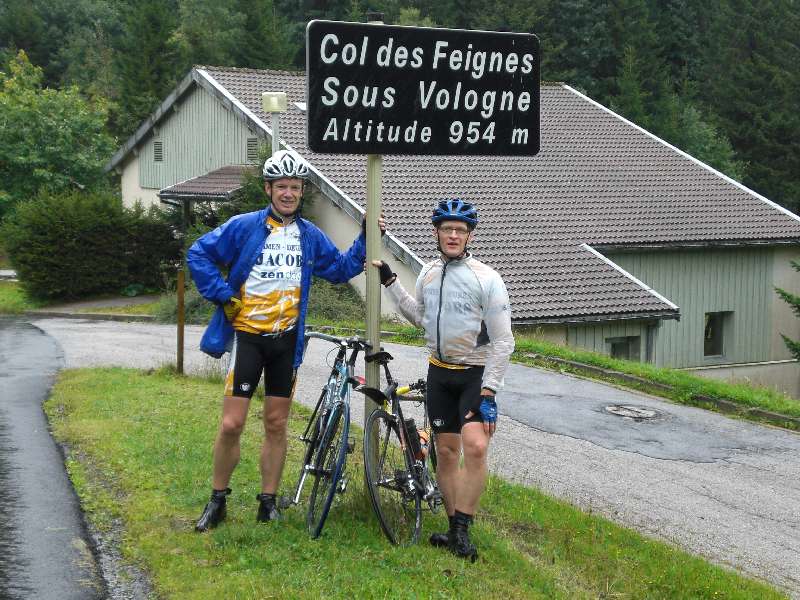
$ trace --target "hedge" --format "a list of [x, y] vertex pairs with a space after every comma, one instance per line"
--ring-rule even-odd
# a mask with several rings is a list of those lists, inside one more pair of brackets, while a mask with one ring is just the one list
[[20, 203], [4, 221], [0, 231], [3, 245], [22, 285], [28, 294], [37, 299], [76, 299], [99, 294], [114, 294], [126, 289], [163, 289], [167, 283], [167, 274], [173, 272], [181, 251], [181, 242], [158, 209], [125, 208], [118, 197], [105, 193], [86, 193], [75, 192], [61, 195], [43, 195]]

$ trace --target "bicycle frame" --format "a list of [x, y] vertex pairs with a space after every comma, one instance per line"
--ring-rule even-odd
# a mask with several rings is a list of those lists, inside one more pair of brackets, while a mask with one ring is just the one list
[[[354, 377], [355, 365], [359, 352], [366, 349], [369, 345], [366, 341], [356, 336], [349, 338], [340, 338], [317, 332], [306, 332], [305, 337], [305, 345], [312, 338], [328, 341], [339, 347], [327, 381], [323, 388], [304, 432], [299, 439], [308, 445], [304, 462], [291, 504], [299, 504], [302, 492], [307, 476], [314, 471], [315, 456], [322, 432], [326, 429], [333, 407], [340, 403], [344, 405], [346, 416], [349, 420], [351, 388], [362, 383]], [[348, 358], [347, 350], [352, 350]]]
[[[432, 513], [437, 511], [440, 500], [438, 489], [432, 482], [428, 470], [428, 463], [424, 458], [421, 460], [415, 457], [408, 441], [410, 435], [402, 409], [403, 399], [395, 382], [390, 395], [391, 402], [390, 413], [396, 417], [401, 437], [401, 444], [414, 465], [414, 471], [408, 483], [409, 492], [419, 493], [422, 499], [428, 503]], [[427, 428], [427, 404], [424, 410], [423, 428]], [[431, 435], [428, 447], [433, 448], [435, 436]], [[388, 367], [384, 370], [388, 372]]]
[[[441, 497], [437, 487], [429, 474], [427, 460], [420, 460], [415, 457], [408, 441], [409, 435], [401, 404], [403, 400], [402, 395], [413, 389], [424, 389], [424, 379], [411, 386], [400, 388], [398, 383], [392, 376], [387, 363], [393, 358], [386, 352], [381, 352], [367, 356], [367, 361], [374, 360], [383, 368], [387, 384], [385, 390], [375, 390], [371, 388], [359, 388], [361, 392], [386, 408], [397, 424], [400, 435], [401, 448], [415, 467], [413, 473], [409, 473], [409, 479], [406, 483], [408, 493], [419, 493], [421, 498], [427, 502], [432, 512], [436, 511], [441, 501]], [[427, 427], [428, 413], [425, 405], [423, 427]], [[433, 450], [435, 436], [431, 435], [429, 445]]]

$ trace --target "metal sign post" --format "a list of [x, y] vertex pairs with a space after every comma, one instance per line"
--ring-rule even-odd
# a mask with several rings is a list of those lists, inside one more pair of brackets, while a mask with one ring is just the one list
[[[380, 347], [380, 309], [381, 291], [378, 271], [371, 266], [371, 261], [380, 259], [381, 236], [376, 216], [381, 214], [382, 170], [382, 155], [373, 155], [367, 156], [367, 214], [369, 218], [366, 225], [366, 239], [367, 245], [366, 260], [367, 264], [366, 275], [366, 335], [372, 348], [372, 352], [377, 352]], [[372, 362], [367, 362], [365, 366], [365, 376], [368, 386], [380, 389], [380, 375], [379, 364]], [[364, 415], [364, 424], [369, 415], [377, 406], [373, 401], [365, 396]]]

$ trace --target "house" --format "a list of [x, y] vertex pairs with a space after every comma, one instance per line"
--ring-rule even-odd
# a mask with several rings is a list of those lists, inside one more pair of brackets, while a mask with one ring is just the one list
[[[386, 156], [383, 162], [383, 206], [391, 232], [384, 239], [384, 255], [410, 289], [421, 266], [436, 255], [428, 216], [436, 199], [465, 197], [478, 205], [481, 222], [472, 251], [501, 272], [509, 288], [515, 325], [530, 327], [557, 343], [723, 378], [743, 378], [800, 395], [800, 368], [783, 344], [780, 333], [800, 339], [800, 322], [774, 292], [776, 286], [800, 294], [800, 277], [791, 269], [790, 260], [800, 258], [800, 218], [675, 148], [566, 85], [549, 83], [541, 87], [541, 151], [536, 157]], [[155, 202], [161, 189], [166, 196], [180, 188], [189, 193], [206, 189], [213, 171], [254, 161], [258, 146], [271, 138], [269, 120], [259, 105], [262, 91], [286, 91], [290, 109], [280, 117], [280, 143], [298, 151], [311, 163], [315, 217], [342, 248], [355, 236], [366, 197], [366, 156], [315, 154], [305, 147], [305, 79], [302, 73], [196, 66], [115, 155], [107, 167], [121, 174], [124, 201]]]

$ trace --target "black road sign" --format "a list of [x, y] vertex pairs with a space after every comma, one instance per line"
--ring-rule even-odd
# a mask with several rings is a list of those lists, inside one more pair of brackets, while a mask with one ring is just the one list
[[539, 40], [534, 34], [523, 34], [377, 25], [314, 20], [307, 25], [307, 136], [309, 148], [319, 153], [533, 155], [539, 151]]

